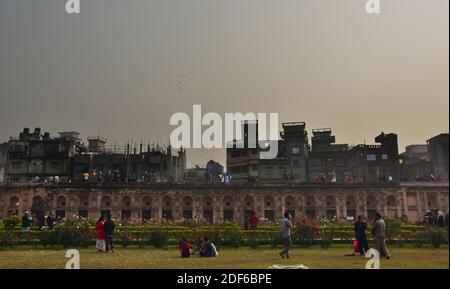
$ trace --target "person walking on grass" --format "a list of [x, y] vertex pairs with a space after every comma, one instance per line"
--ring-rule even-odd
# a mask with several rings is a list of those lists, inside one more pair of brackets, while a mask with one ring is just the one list
[[114, 238], [115, 224], [113, 220], [112, 221], [111, 215], [108, 215], [107, 218], [106, 222], [104, 224], [105, 239], [105, 243], [106, 251], [110, 250], [111, 248], [111, 252], [115, 252], [113, 243], [114, 241], [113, 236]]
[[387, 248], [386, 243], [386, 226], [385, 222], [382, 218], [381, 214], [377, 212], [376, 214], [375, 212], [375, 219], [372, 230], [373, 237], [374, 235], [376, 249], [379, 253], [381, 258], [382, 257], [386, 257], [386, 259], [390, 259], [390, 254]]
[[354, 227], [355, 235], [357, 242], [357, 250], [360, 254], [361, 255], [365, 255], [365, 254], [369, 249], [366, 237], [367, 222], [363, 221], [363, 217], [362, 215], [358, 215], [357, 221], [355, 223]]
[[104, 218], [102, 215], [97, 222], [95, 227], [96, 235], [96, 247], [99, 253], [100, 252], [105, 252], [105, 238], [104, 223]]
[[290, 214], [286, 212], [284, 215], [284, 217], [281, 221], [281, 233], [282, 243], [285, 249], [278, 254], [284, 259], [286, 259], [284, 258], [290, 259], [289, 250], [292, 244], [292, 241], [290, 231], [292, 227], [291, 219], [292, 219], [291, 215]]

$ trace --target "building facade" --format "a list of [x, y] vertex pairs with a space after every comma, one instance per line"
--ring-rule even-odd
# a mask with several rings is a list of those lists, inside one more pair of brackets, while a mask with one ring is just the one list
[[278, 140], [278, 153], [275, 159], [264, 159], [260, 158], [261, 147], [253, 148], [249, 147], [247, 141], [248, 132], [253, 130], [249, 127], [253, 126], [254, 131], [258, 132], [257, 123], [244, 123], [243, 128], [243, 137], [244, 147], [238, 147], [236, 140], [231, 147], [227, 148], [227, 169], [232, 175], [234, 180], [251, 176], [265, 181], [276, 180], [282, 180], [289, 176], [297, 181], [304, 182], [308, 181], [308, 153], [309, 149], [307, 133], [305, 128], [306, 124], [303, 122], [282, 123], [283, 130], [280, 134], [280, 140]]
[[399, 181], [400, 173], [397, 135], [392, 133], [386, 134], [382, 133], [375, 138], [376, 145], [358, 145], [350, 149], [349, 154], [349, 171], [351, 175], [364, 176], [366, 182], [374, 182], [386, 180], [391, 176], [393, 181]]
[[175, 154], [170, 147], [164, 148], [147, 146], [145, 152], [142, 143], [139, 148], [128, 145], [124, 148], [106, 149], [106, 139], [99, 137], [88, 137], [88, 146], [84, 145], [77, 132], [60, 132], [58, 137], [52, 138], [49, 133], [41, 134], [40, 128], [36, 128], [32, 133], [27, 127], [20, 133], [18, 138], [13, 137], [4, 145], [0, 146], [0, 173], [4, 170], [4, 178], [7, 182], [18, 183], [29, 182], [38, 179], [42, 181], [46, 179], [57, 177], [59, 182], [82, 181], [86, 173], [90, 174], [94, 172], [97, 177], [103, 174], [104, 178], [110, 172], [114, 172], [118, 177], [116, 181], [124, 182], [128, 181], [151, 180], [157, 182], [171, 182], [183, 180], [186, 167], [186, 150], [180, 150]]
[[432, 138], [427, 141], [429, 158], [432, 163], [433, 167], [434, 175], [436, 177], [440, 176], [444, 180], [449, 181], [449, 134], [447, 133], [445, 134], [440, 134]]
[[315, 181], [319, 175], [329, 182], [334, 179], [338, 182], [343, 182], [347, 176], [362, 178], [367, 182], [387, 181], [391, 176], [393, 181], [400, 181], [399, 157], [397, 135], [392, 133], [386, 134], [382, 133], [375, 138], [376, 144], [368, 145], [362, 144], [351, 147], [347, 144], [334, 144], [335, 138], [330, 129], [313, 129], [312, 147], [309, 146], [308, 136], [305, 122], [282, 123], [283, 130], [280, 134], [281, 138], [278, 142], [278, 153], [275, 159], [263, 159], [259, 158], [260, 148], [247, 148], [245, 141], [247, 135], [244, 123], [244, 147], [240, 148], [235, 145], [227, 149], [227, 168], [235, 179], [250, 177], [255, 177], [262, 181], [273, 181], [287, 179], [299, 182]]
[[41, 134], [40, 128], [36, 128], [32, 133], [27, 127], [20, 134], [18, 138], [11, 138], [7, 145], [6, 178], [7, 182], [27, 182], [36, 177], [43, 179], [52, 176], [58, 176], [62, 181], [66, 181], [70, 179], [72, 175], [72, 164], [73, 158], [80, 150], [83, 147], [78, 138], [79, 133], [73, 132], [61, 132], [57, 138], [51, 138], [49, 133]]
[[203, 217], [213, 223], [228, 221], [243, 223], [245, 217], [254, 211], [260, 217], [275, 221], [281, 218], [284, 212], [289, 212], [298, 220], [308, 217], [336, 216], [340, 218], [355, 217], [360, 214], [369, 218], [377, 211], [388, 218], [399, 218], [404, 212], [411, 222], [421, 221], [424, 213], [430, 210], [435, 212], [440, 211], [447, 213], [449, 209], [449, 198], [448, 183], [414, 183], [394, 184], [385, 183], [377, 185], [353, 184], [322, 184], [258, 185], [180, 184], [176, 185], [166, 184], [145, 185], [141, 184], [53, 184], [49, 185], [39, 184], [0, 184], [0, 219], [15, 214], [21, 215], [26, 209], [36, 215], [52, 212], [59, 218], [78, 216], [97, 218], [102, 214], [112, 214], [113, 218], [120, 220], [134, 219], [140, 221], [148, 219], [188, 219]]
[[329, 182], [332, 176], [336, 176], [336, 180], [340, 182], [344, 180], [345, 176], [349, 174], [348, 164], [349, 160], [349, 153], [348, 155], [349, 148], [348, 144], [335, 144], [335, 136], [332, 134], [331, 129], [314, 129], [312, 139], [311, 137], [312, 146], [309, 155], [309, 177], [310, 181], [314, 181], [319, 175], [324, 175]]

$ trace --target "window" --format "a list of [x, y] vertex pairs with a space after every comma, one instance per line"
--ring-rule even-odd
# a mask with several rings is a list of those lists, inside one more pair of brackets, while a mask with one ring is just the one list
[[388, 155], [386, 154], [382, 154], [382, 160], [388, 160]]
[[367, 161], [376, 161], [376, 159], [377, 159], [375, 154], [367, 154]]
[[300, 148], [298, 147], [292, 147], [292, 154], [297, 155], [295, 154], [300, 154]]

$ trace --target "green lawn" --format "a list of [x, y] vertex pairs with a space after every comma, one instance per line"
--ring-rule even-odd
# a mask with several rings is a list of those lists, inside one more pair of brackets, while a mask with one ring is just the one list
[[[177, 268], [181, 269], [202, 268], [240, 268], [244, 269], [259, 268], [264, 269], [275, 264], [303, 264], [311, 268], [350, 268], [363, 269], [368, 259], [360, 256], [344, 256], [351, 252], [351, 247], [343, 245], [334, 245], [326, 251], [318, 246], [307, 248], [296, 247], [291, 251], [292, 259], [283, 261], [278, 254], [281, 248], [262, 247], [255, 249], [244, 247], [238, 249], [224, 248], [219, 251], [219, 256], [215, 258], [201, 258], [195, 255], [188, 259], [182, 259], [178, 257], [178, 250], [174, 247], [165, 250], [150, 248], [140, 249], [136, 248], [118, 249], [116, 253], [98, 253], [94, 248], [80, 249], [81, 263], [81, 268]], [[391, 260], [382, 259], [380, 268], [438, 268], [449, 269], [449, 249], [447, 245], [437, 249], [425, 245], [421, 248], [415, 248], [410, 245], [401, 248], [393, 246], [389, 248], [392, 256]], [[33, 249], [25, 247], [20, 247], [16, 249], [0, 251], [0, 268], [64, 268], [66, 261], [64, 249]]]

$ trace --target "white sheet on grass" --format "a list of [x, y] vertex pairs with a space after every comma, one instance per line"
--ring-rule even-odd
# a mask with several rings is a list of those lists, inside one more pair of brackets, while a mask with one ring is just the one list
[[270, 266], [269, 269], [309, 269], [308, 267], [302, 264], [296, 265], [280, 265], [277, 264]]

